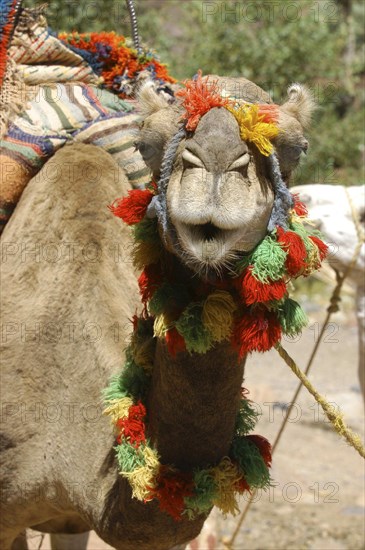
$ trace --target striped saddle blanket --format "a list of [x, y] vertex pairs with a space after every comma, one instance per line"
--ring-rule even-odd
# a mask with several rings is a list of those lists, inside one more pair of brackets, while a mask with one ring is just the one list
[[[104, 148], [124, 171], [134, 187], [144, 187], [150, 180], [150, 172], [134, 145], [138, 128], [139, 115], [136, 102], [132, 99], [135, 87], [145, 78], [156, 78], [157, 87], [166, 81], [173, 82], [162, 65], [149, 55], [138, 58], [136, 53], [126, 46], [126, 38], [102, 32], [100, 40], [106, 35], [112, 46], [105, 46], [94, 36], [94, 43], [88, 43], [85, 37], [82, 49], [66, 43], [49, 30], [44, 13], [44, 5], [37, 8], [21, 8], [19, 17], [14, 16], [14, 11], [19, 2], [15, 0], [8, 0], [9, 14], [0, 21], [3, 28], [7, 30], [6, 41], [0, 43], [0, 173], [1, 180], [0, 199], [0, 233], [8, 221], [27, 183], [59, 148], [68, 143], [84, 142]], [[124, 48], [126, 63], [119, 77], [119, 65], [114, 66], [113, 79], [109, 88], [99, 61], [105, 58], [105, 51], [119, 59], [124, 58], [118, 50], [112, 48]], [[88, 45], [96, 51], [84, 51]], [[121, 90], [114, 89], [120, 80]], [[16, 27], [11, 31], [12, 23]]]
[[83, 142], [100, 146], [110, 153], [126, 174], [134, 187], [144, 186], [150, 179], [150, 173], [139, 152], [135, 150], [134, 142], [136, 138], [139, 116], [136, 110], [135, 102], [121, 99], [109, 92], [85, 83], [55, 83], [41, 86], [35, 96], [29, 103], [27, 109], [13, 119], [0, 145], [0, 161], [2, 185], [0, 195], [0, 227], [4, 227], [11, 215], [27, 183], [41, 168], [48, 159], [61, 147], [67, 143]]

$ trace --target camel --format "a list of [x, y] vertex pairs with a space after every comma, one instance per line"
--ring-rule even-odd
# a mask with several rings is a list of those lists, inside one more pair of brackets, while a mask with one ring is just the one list
[[[61, 148], [30, 181], [2, 235], [2, 303], [3, 320], [2, 349], [3, 425], [1, 433], [3, 482], [0, 545], [3, 550], [20, 547], [20, 535], [28, 527], [47, 533], [81, 534], [93, 529], [103, 540], [118, 550], [164, 550], [185, 545], [198, 535], [208, 514], [176, 521], [160, 510], [155, 501], [144, 503], [132, 498], [131, 487], [117, 471], [114, 449], [115, 440], [110, 421], [102, 415], [101, 392], [112, 375], [120, 370], [133, 315], [140, 306], [136, 276], [128, 252], [131, 240], [130, 230], [106, 209], [116, 197], [125, 196], [131, 187], [124, 173], [104, 150], [92, 145], [74, 144]], [[173, 254], [181, 264], [181, 277], [215, 280], [236, 253], [250, 250], [264, 237], [274, 202], [274, 189], [268, 173], [267, 160], [255, 147], [241, 139], [236, 118], [227, 110], [215, 106], [201, 118], [194, 133], [178, 141], [170, 177], [166, 184], [167, 231], [165, 241], [166, 254]], [[157, 337], [153, 368], [153, 381], [148, 397], [150, 429], [162, 461], [186, 470], [220, 461], [228, 452], [239, 405], [245, 358], [241, 360], [229, 341], [218, 343], [205, 354], [180, 352], [174, 358], [167, 351], [165, 342]], [[181, 124], [182, 107], [178, 102], [171, 104], [146, 83], [139, 95], [143, 119], [137, 145], [156, 182], [165, 173], [166, 152]], [[299, 159], [298, 149], [307, 149], [301, 135], [314, 105], [304, 86], [290, 86], [288, 100], [280, 109], [279, 123], [283, 131], [278, 144], [278, 157], [287, 178]], [[251, 86], [250, 101], [265, 102], [263, 90]], [[246, 80], [235, 81], [244, 97]], [[299, 131], [298, 144], [290, 131], [293, 127]], [[221, 78], [221, 88], [229, 88]]]
[[[351, 186], [346, 188], [340, 185], [318, 184], [312, 184], [303, 186], [296, 186], [291, 189], [293, 193], [299, 193], [308, 210], [310, 218], [324, 236], [327, 242], [331, 244], [333, 248], [329, 263], [332, 268], [342, 273], [347, 269], [350, 264], [359, 239], [353, 216], [357, 216], [362, 232], [362, 238], [364, 238], [364, 186]], [[359, 339], [359, 362], [358, 373], [361, 390], [365, 401], [365, 275], [365, 247], [363, 243], [357, 260], [348, 275], [348, 280], [355, 288], [356, 293], [355, 302]]]

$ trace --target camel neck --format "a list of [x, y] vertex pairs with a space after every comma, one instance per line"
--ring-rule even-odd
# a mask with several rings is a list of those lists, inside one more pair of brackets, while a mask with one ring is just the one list
[[243, 377], [244, 361], [238, 364], [237, 356], [228, 343], [218, 345], [204, 354], [179, 353], [174, 359], [168, 352], [164, 342], [158, 340], [157, 345], [151, 386], [148, 399], [149, 435], [158, 449], [162, 463], [174, 465], [180, 470], [187, 471], [195, 467], [202, 467], [215, 464], [228, 454], [233, 435], [236, 416], [239, 406], [241, 394], [240, 390]]

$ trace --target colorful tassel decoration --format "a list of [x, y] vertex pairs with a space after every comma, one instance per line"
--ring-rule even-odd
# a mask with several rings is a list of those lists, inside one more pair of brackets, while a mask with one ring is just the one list
[[127, 225], [133, 225], [142, 221], [146, 214], [147, 208], [153, 197], [153, 194], [148, 190], [133, 189], [128, 192], [128, 196], [122, 199], [119, 199], [109, 206], [109, 208], [114, 215], [122, 219]]
[[266, 111], [261, 108], [260, 112], [260, 106], [255, 104], [250, 104], [240, 105], [238, 104], [234, 106], [228, 105], [226, 107], [229, 112], [233, 114], [237, 121], [240, 129], [240, 133], [242, 140], [250, 142], [254, 144], [258, 148], [259, 152], [265, 156], [269, 156], [273, 151], [273, 145], [271, 141], [274, 138], [279, 134], [279, 129], [276, 123], [272, 122], [265, 122], [268, 120], [273, 120], [272, 114], [268, 110]]
[[173, 328], [167, 331], [165, 335], [165, 339], [168, 350], [171, 356], [174, 357], [179, 353], [185, 352], [187, 350], [186, 346], [185, 341], [182, 335], [173, 327]]
[[281, 338], [282, 331], [280, 323], [275, 313], [266, 309], [260, 308], [255, 308], [253, 312], [248, 312], [237, 322], [232, 338], [232, 344], [238, 351], [240, 360], [248, 353], [255, 351], [264, 352], [272, 348]]
[[251, 305], [255, 303], [263, 303], [281, 299], [286, 294], [287, 290], [286, 284], [284, 280], [270, 281], [264, 283], [258, 280], [252, 273], [252, 266], [250, 266], [238, 281], [238, 289], [246, 305]]
[[277, 311], [279, 318], [284, 334], [285, 334], [291, 337], [294, 337], [301, 333], [302, 329], [307, 325], [308, 321], [307, 317], [305, 313], [299, 304], [295, 301], [289, 298], [287, 298]]
[[296, 233], [292, 231], [284, 231], [281, 227], [277, 227], [277, 240], [282, 247], [287, 253], [285, 264], [287, 273], [291, 276], [296, 277], [303, 273], [306, 267], [306, 262], [307, 252], [302, 238]]
[[195, 131], [201, 117], [214, 107], [223, 107], [229, 104], [229, 100], [222, 97], [219, 92], [217, 82], [209, 82], [208, 77], [203, 80], [202, 73], [199, 69], [196, 80], [184, 81], [185, 89], [178, 91], [175, 95], [179, 98], [183, 98], [182, 104], [186, 111], [184, 118], [186, 121], [186, 129], [189, 131]]

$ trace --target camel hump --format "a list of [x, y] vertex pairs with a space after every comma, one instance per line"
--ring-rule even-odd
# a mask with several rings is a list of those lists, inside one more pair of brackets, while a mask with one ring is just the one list
[[95, 204], [104, 201], [105, 206], [118, 197], [126, 193], [129, 188], [128, 181], [123, 171], [108, 153], [101, 148], [94, 145], [84, 144], [74, 144], [63, 148], [47, 163], [39, 174], [40, 185], [46, 186], [53, 185], [55, 198], [62, 201], [67, 200], [78, 216], [95, 215]]
[[129, 181], [124, 172], [107, 152], [98, 146], [87, 144], [73, 144], [64, 147], [57, 152], [30, 181], [19, 202], [16, 210], [3, 232], [2, 240], [16, 239], [20, 236], [25, 238], [32, 233], [38, 237], [45, 234], [44, 228], [47, 227], [48, 239], [53, 232], [58, 234], [73, 231], [87, 227], [90, 238], [98, 225], [104, 225], [113, 218], [108, 207], [115, 199], [125, 195], [130, 187]]

